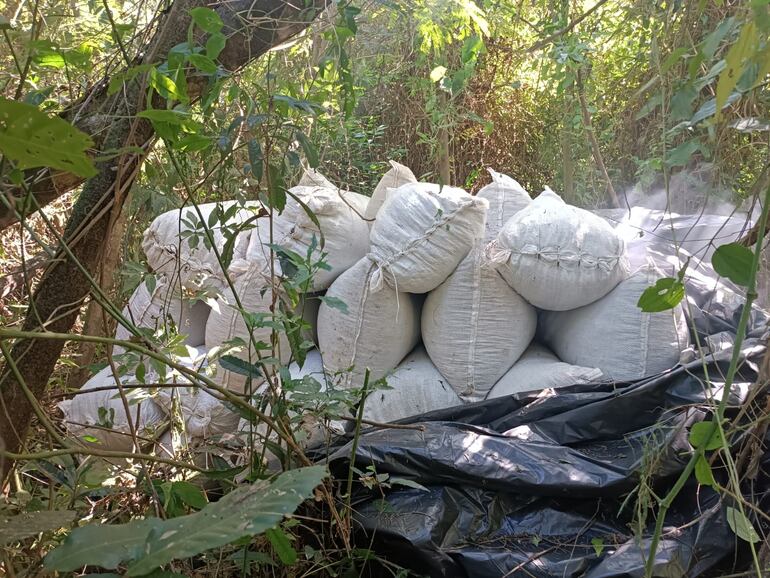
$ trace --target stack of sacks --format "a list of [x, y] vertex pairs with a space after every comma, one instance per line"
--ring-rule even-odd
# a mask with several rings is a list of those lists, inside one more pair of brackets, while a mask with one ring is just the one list
[[[463, 401], [482, 401], [490, 389], [521, 355], [529, 344], [535, 332], [537, 318], [535, 309], [514, 291], [502, 278], [487, 260], [479, 240], [476, 245], [446, 280], [428, 295], [422, 311], [422, 338], [430, 358]], [[506, 176], [490, 170], [493, 182], [480, 190], [477, 197], [488, 201], [489, 208], [485, 224], [484, 241], [493, 240], [507, 219], [528, 206], [531, 199], [518, 182]]]
[[[79, 441], [92, 443], [98, 448], [119, 451], [131, 451], [133, 446], [131, 433], [132, 425], [140, 444], [153, 441], [161, 434], [168, 422], [166, 415], [160, 406], [148, 396], [147, 390], [134, 388], [124, 389], [125, 398], [128, 404], [128, 414], [123, 400], [120, 396], [112, 369], [108, 366], [100, 371], [82, 386], [79, 394], [70, 399], [59, 402], [58, 406], [63, 414], [63, 421], [69, 436]], [[123, 376], [118, 378], [122, 386], [131, 386], [137, 383], [133, 376]]]
[[500, 378], [489, 393], [487, 399], [502, 397], [519, 393], [551, 388], [556, 388], [598, 381], [603, 377], [602, 371], [596, 368], [578, 366], [562, 362], [555, 354], [543, 346], [533, 342], [508, 372]]
[[[328, 268], [317, 271], [312, 281], [311, 291], [327, 289], [337, 277], [365, 255], [369, 249], [369, 230], [363, 216], [368, 199], [359, 194], [332, 188], [313, 186], [298, 186], [290, 189], [283, 212], [273, 216], [272, 243], [279, 245], [305, 258], [311, 246], [315, 246], [311, 259], [314, 263], [320, 261], [323, 253]], [[269, 219], [263, 218], [249, 232], [248, 242], [243, 259], [250, 264], [270, 262], [270, 236]], [[275, 262], [274, 269], [280, 273], [279, 263]], [[313, 213], [314, 219], [307, 213], [305, 207]]]
[[[233, 354], [237, 357], [257, 366], [259, 358], [273, 357], [273, 352], [283, 364], [291, 359], [291, 347], [284, 331], [276, 330], [278, 339], [274, 352], [271, 342], [276, 319], [280, 319], [281, 311], [279, 300], [282, 297], [280, 293], [275, 296], [276, 300], [274, 305], [274, 288], [270, 281], [270, 273], [264, 269], [264, 265], [253, 264], [233, 278], [233, 284], [243, 310], [239, 309], [233, 293], [228, 289], [217, 300], [209, 316], [205, 332], [205, 344], [209, 351], [239, 340], [241, 349]], [[242, 393], [246, 392], [248, 377], [217, 366], [214, 378], [215, 382], [235, 392]], [[301, 310], [294, 313], [302, 316], [311, 328], [315, 328], [318, 309], [318, 299], [306, 296], [300, 304]], [[250, 335], [243, 311], [256, 320], [261, 322], [262, 326], [254, 327]], [[251, 380], [251, 392], [262, 383], [263, 378]], [[313, 340], [313, 333], [303, 335], [304, 340]], [[256, 350], [255, 344], [261, 348]]]
[[434, 365], [423, 347], [419, 346], [386, 378], [388, 389], [376, 390], [369, 395], [364, 403], [363, 419], [380, 423], [385, 423], [441, 409], [457, 406], [464, 403]]
[[508, 220], [497, 238], [488, 245], [486, 253], [512, 288], [536, 307], [548, 310], [563, 311], [586, 305], [604, 296], [629, 274], [623, 241], [605, 220], [587, 211], [568, 205], [550, 189], [546, 189], [527, 207]]
[[[129, 320], [138, 328], [150, 329], [154, 332], [168, 328], [173, 324], [179, 335], [185, 335], [184, 344], [195, 347], [203, 345], [205, 338], [206, 323], [211, 309], [203, 302], [184, 298], [182, 289], [178, 283], [171, 283], [166, 275], [160, 275], [155, 278], [155, 285], [151, 293], [146, 282], [139, 285], [132, 295], [123, 311], [123, 316]], [[121, 340], [129, 340], [132, 334], [126, 327], [119, 325], [114, 338]], [[122, 353], [124, 348], [116, 347], [114, 353]]]
[[[371, 233], [371, 252], [337, 280], [330, 288], [319, 312], [319, 344], [327, 371], [340, 375], [339, 385], [346, 388], [363, 386], [367, 367], [372, 382], [385, 376], [412, 350], [419, 340], [419, 294], [427, 293], [445, 281], [483, 233], [487, 202], [469, 195], [460, 189], [423, 183], [411, 183], [392, 191], [379, 211]], [[343, 302], [342, 308], [329, 302], [329, 296]]]
[[606, 378], [616, 381], [630, 381], [657, 374], [671, 368], [679, 362], [680, 353], [689, 346], [689, 334], [681, 304], [672, 310], [656, 313], [644, 313], [637, 305], [640, 295], [664, 276], [652, 263], [638, 269], [635, 273], [615, 287], [607, 296], [588, 305], [569, 311], [544, 312], [540, 321], [541, 339], [565, 362], [580, 365], [589, 365], [600, 368]]
[[[234, 431], [239, 419], [222, 401], [197, 387], [183, 385], [191, 383], [187, 377], [171, 367], [164, 367], [162, 375], [157, 372], [158, 366], [154, 364], [141, 381], [135, 375], [122, 375], [116, 378], [110, 366], [106, 367], [90, 379], [81, 389], [90, 393], [81, 393], [58, 404], [64, 415], [63, 421], [69, 435], [81, 441], [86, 436], [96, 438], [99, 448], [130, 452], [132, 446], [130, 419], [140, 443], [155, 441], [170, 422], [168, 415], [177, 407], [183, 419], [185, 430], [189, 438], [200, 439]], [[173, 355], [173, 362], [200, 372], [206, 365], [206, 350], [187, 346], [184, 355]], [[117, 386], [118, 379], [122, 387], [129, 407], [128, 416]]]
[[404, 185], [412, 183], [417, 183], [417, 179], [413, 173], [409, 168], [394, 161], [389, 161], [392, 168], [381, 178], [374, 190], [369, 200], [364, 214], [367, 222], [371, 229], [383, 204], [392, 191], [399, 188]]
[[[209, 243], [204, 228], [209, 229], [217, 251], [222, 255], [229, 236], [248, 220], [262, 205], [258, 202], [248, 202], [228, 201], [219, 203], [209, 203], [198, 206], [198, 210], [194, 207], [187, 207], [166, 212], [155, 219], [144, 233], [142, 244], [149, 265], [155, 272], [167, 275], [172, 281], [180, 280], [183, 286], [193, 289], [210, 289], [217, 290], [223, 287], [224, 276], [214, 248]], [[235, 258], [243, 257], [236, 253]]]

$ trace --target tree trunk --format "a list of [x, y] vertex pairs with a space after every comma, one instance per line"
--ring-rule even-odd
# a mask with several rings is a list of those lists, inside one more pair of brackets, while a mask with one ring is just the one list
[[[452, 185], [451, 178], [451, 169], [450, 148], [449, 139], [450, 141], [449, 130], [445, 119], [438, 131], [438, 171], [440, 184], [448, 186]], [[439, 90], [439, 100], [442, 112], [446, 112], [448, 99], [446, 94], [443, 90]]]
[[[227, 36], [227, 43], [217, 60], [228, 71], [234, 71], [300, 32], [329, 4], [330, 0], [309, 0], [295, 4], [281, 0], [234, 0], [230, 2], [210, 3], [203, 0], [184, 0], [187, 12], [176, 12], [173, 7], [165, 19], [172, 29], [166, 30], [166, 36], [175, 40], [168, 48], [185, 41], [190, 22], [189, 9], [201, 6], [210, 7], [218, 12], [224, 23], [223, 33]], [[104, 140], [126, 96], [123, 90], [111, 95], [106, 92], [110, 81], [106, 79], [96, 85], [77, 102], [68, 107], [60, 116], [93, 138], [96, 150], [106, 150]], [[41, 207], [83, 184], [84, 179], [73, 174], [51, 169], [31, 169], [25, 172], [26, 183], [37, 205]], [[12, 208], [0, 201], [0, 231], [19, 221], [14, 210], [30, 214], [36, 210], [35, 204], [25, 202], [25, 192], [20, 188], [12, 188], [3, 192]], [[165, 59], [168, 50], [150, 51], [155, 57], [155, 62]], [[138, 65], [154, 61], [146, 57], [131, 64]], [[196, 87], [193, 83], [189, 88], [193, 98]]]
[[605, 180], [608, 199], [612, 208], [620, 208], [620, 202], [610, 178], [604, 162], [596, 135], [592, 124], [591, 115], [587, 105], [585, 94], [585, 90], [582, 78], [582, 73], [579, 69], [576, 76], [576, 86], [583, 119], [584, 128], [593, 151], [594, 159], [598, 166]]
[[[110, 113], [106, 135], [101, 145], [102, 150], [130, 150], [124, 154], [97, 164], [98, 174], [86, 182], [74, 208], [63, 237], [75, 260], [67, 258], [62, 247], [59, 252], [61, 258], [52, 262], [44, 273], [23, 326], [24, 331], [49, 331], [67, 333], [71, 331], [83, 303], [91, 290], [91, 281], [102, 257], [106, 239], [110, 239], [112, 227], [144, 158], [135, 148], [150, 142], [155, 137], [151, 124], [134, 116], [146, 107], [143, 90], [138, 82], [126, 82], [116, 102], [104, 96], [104, 91], [94, 96], [117, 104]], [[225, 24], [224, 32], [229, 39], [218, 60], [228, 70], [236, 70], [302, 30], [324, 9], [328, 0], [311, 0], [297, 5], [279, 0], [237, 0], [214, 6]], [[23, 446], [33, 410], [18, 381], [7, 366], [0, 373], [0, 437], [7, 452], [16, 453]], [[53, 340], [24, 339], [14, 344], [11, 354], [26, 385], [36, 399], [42, 395], [65, 343]], [[145, 62], [161, 62], [173, 46], [186, 40], [191, 8], [207, 4], [199, 0], [176, 0], [167, 14], [145, 58]], [[12, 464], [9, 460], [3, 460], [1, 480], [6, 478]]]

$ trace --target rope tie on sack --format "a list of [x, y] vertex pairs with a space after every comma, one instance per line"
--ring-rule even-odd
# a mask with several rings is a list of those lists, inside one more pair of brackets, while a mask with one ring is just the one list
[[560, 249], [560, 247], [539, 247], [533, 244], [527, 244], [519, 249], [507, 249], [497, 240], [492, 240], [485, 249], [485, 256], [490, 263], [497, 265], [506, 264], [513, 256], [533, 257], [546, 263], [568, 268], [597, 269], [609, 273], [618, 267], [628, 268], [624, 253], [608, 256], [596, 256], [584, 252]]
[[[370, 289], [374, 293], [382, 289], [384, 281], [385, 272], [388, 271], [396, 284], [395, 276], [392, 272], [392, 266], [399, 258], [410, 253], [418, 246], [426, 241], [440, 228], [446, 225], [455, 218], [457, 214], [466, 209], [477, 204], [477, 199], [472, 197], [469, 199], [460, 201], [455, 208], [450, 211], [443, 212], [423, 234], [414, 238], [400, 250], [386, 258], [382, 258], [371, 252], [368, 256], [374, 263], [377, 268], [377, 273], [372, 276]], [[434, 192], [426, 192], [432, 196], [439, 196]]]
[[478, 333], [478, 320], [480, 312], [480, 304], [482, 257], [482, 252], [475, 248], [473, 250], [473, 284], [471, 300], [470, 340], [469, 347], [469, 355], [467, 369], [466, 388], [461, 395], [471, 396], [475, 391], [475, 364]]

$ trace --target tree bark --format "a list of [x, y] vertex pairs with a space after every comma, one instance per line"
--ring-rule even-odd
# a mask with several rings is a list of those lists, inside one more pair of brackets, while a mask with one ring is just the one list
[[608, 199], [612, 208], [620, 208], [621, 205], [617, 194], [612, 183], [605, 165], [592, 123], [591, 115], [588, 109], [582, 77], [582, 73], [579, 69], [576, 76], [576, 86], [583, 119], [584, 128], [593, 151], [594, 159], [602, 173], [605, 180]]
[[[102, 257], [104, 246], [145, 155], [131, 149], [124, 154], [97, 164], [98, 173], [86, 182], [74, 207], [62, 239], [75, 259], [67, 258], [63, 246], [59, 250], [60, 259], [52, 260], [36, 290], [23, 327], [25, 331], [70, 332], [91, 289], [91, 281]], [[236, 0], [214, 6], [225, 24], [224, 32], [228, 41], [218, 60], [227, 70], [234, 71], [303, 30], [326, 6], [328, 0], [313, 0], [296, 4], [278, 0]], [[136, 114], [146, 107], [142, 82], [126, 82], [117, 100], [106, 96], [105, 90], [93, 96], [112, 110], [101, 146], [101, 150], [124, 150], [151, 142], [154, 137], [152, 125], [144, 119], [136, 118]], [[0, 374], [0, 440], [8, 452], [15, 453], [23, 446], [33, 409], [19, 382], [6, 364]], [[14, 343], [11, 355], [25, 384], [36, 399], [43, 393], [64, 345], [62, 341], [25, 339]], [[176, 0], [166, 15], [144, 60], [150, 63], [160, 62], [174, 45], [185, 42], [192, 8], [207, 4], [200, 0]], [[0, 479], [6, 479], [12, 463], [4, 459]]]
[[[228, 37], [227, 44], [217, 59], [226, 71], [233, 72], [300, 32], [329, 4], [330, 0], [310, 0], [306, 2], [292, 3], [281, 0], [237, 0], [215, 4], [201, 0], [185, 0], [185, 5], [190, 9], [200, 6], [210, 7], [218, 12], [224, 23], [223, 33]], [[82, 98], [62, 112], [61, 117], [92, 137], [96, 150], [105, 150], [104, 141], [111, 128], [114, 119], [127, 95], [123, 90], [111, 95], [106, 91], [110, 82], [106, 79], [96, 85]], [[27, 186], [38, 206], [42, 207], [83, 184], [84, 179], [73, 174], [51, 169], [30, 169], [24, 174]], [[12, 209], [0, 202], [0, 231], [18, 222], [16, 211], [32, 214], [36, 209], [24, 205], [25, 191], [17, 186], [3, 191]], [[185, 41], [190, 20], [189, 11], [174, 17], [178, 25], [172, 23], [172, 36], [175, 41], [168, 48]], [[146, 57], [135, 61], [135, 65], [154, 61]], [[167, 51], [150, 51], [158, 57], [165, 57]], [[191, 98], [195, 96], [195, 85], [190, 85]], [[165, 22], [172, 22], [169, 13]]]

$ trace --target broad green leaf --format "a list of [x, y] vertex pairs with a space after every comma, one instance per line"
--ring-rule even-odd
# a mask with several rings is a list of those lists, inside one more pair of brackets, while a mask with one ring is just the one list
[[422, 491], [429, 492], [428, 488], [424, 486], [413, 480], [402, 478], [396, 478], [390, 477], [389, 482], [392, 486], [399, 485], [403, 486], [408, 487]]
[[329, 296], [319, 296], [319, 300], [328, 307], [339, 310], [343, 313], [348, 313], [348, 307], [346, 303], [340, 299], [335, 297]]
[[220, 32], [216, 32], [209, 37], [205, 45], [206, 51], [206, 55], [213, 60], [217, 58], [226, 45], [226, 37]]
[[251, 173], [259, 182], [262, 178], [263, 174], [263, 166], [264, 158], [260, 144], [256, 139], [252, 139], [247, 144], [247, 148]]
[[68, 510], [47, 511], [27, 512], [11, 516], [0, 517], [0, 546], [46, 531], [56, 530], [69, 525], [78, 513]]
[[219, 361], [221, 368], [237, 374], [249, 377], [261, 377], [262, 373], [259, 367], [235, 356], [231, 355], [224, 355]]
[[124, 561], [138, 558], [144, 550], [147, 537], [152, 529], [162, 527], [163, 521], [157, 518], [149, 518], [144, 520], [135, 520], [126, 524], [118, 525], [90, 524], [73, 530], [60, 546], [49, 553], [44, 560], [44, 566], [50, 570], [65, 572], [73, 571], [85, 565], [91, 565], [114, 570]]
[[696, 479], [700, 484], [714, 487], [716, 484], [711, 467], [705, 456], [700, 456], [698, 460], [696, 461], [694, 469]]
[[314, 145], [312, 144], [304, 133], [300, 131], [295, 131], [295, 137], [300, 144], [305, 154], [308, 164], [312, 168], [317, 168], [319, 164], [319, 160], [318, 153]]
[[712, 421], [694, 423], [690, 430], [689, 441], [694, 448], [702, 448], [706, 451], [716, 450], [722, 447], [717, 427], [709, 438], [709, 433], [714, 424]]
[[208, 57], [204, 55], [200, 54], [190, 54], [188, 58], [191, 64], [201, 71], [208, 74], [215, 74], [217, 70], [217, 66], [215, 62]]
[[758, 41], [756, 24], [752, 19], [745, 23], [737, 40], [731, 47], [725, 58], [727, 66], [724, 71], [720, 74], [716, 91], [716, 98], [717, 118], [719, 113], [741, 77], [746, 61], [758, 47]]
[[195, 7], [190, 12], [191, 16], [196, 25], [204, 31], [213, 34], [221, 31], [224, 24], [219, 15], [215, 11], [205, 7]]
[[186, 95], [171, 78], [160, 72], [155, 68], [150, 69], [149, 82], [150, 86], [155, 90], [163, 97], [170, 100], [186, 101]]
[[597, 557], [602, 555], [605, 547], [603, 539], [599, 537], [594, 537], [591, 541], [595, 553]]
[[145, 555], [129, 567], [126, 576], [141, 576], [175, 559], [189, 557], [210, 549], [220, 547], [242, 537], [259, 534], [273, 527], [287, 515], [292, 513], [303, 501], [311, 496], [314, 488], [326, 477], [326, 469], [321, 465], [284, 472], [271, 483], [259, 482], [249, 486], [239, 487], [197, 513], [165, 521], [163, 525], [152, 530], [147, 537]]
[[433, 82], [437, 82], [444, 78], [448, 69], [444, 66], [437, 66], [431, 71], [430, 76], [430, 80]]
[[661, 65], [661, 69], [662, 73], [666, 72], [680, 60], [683, 55], [687, 54], [688, 48], [683, 47], [679, 47], [674, 50], [669, 55], [663, 62]]
[[288, 566], [297, 562], [298, 556], [296, 551], [293, 547], [288, 537], [282, 529], [278, 528], [272, 528], [267, 530], [265, 534], [279, 558], [284, 564]]
[[41, 167], [49, 167], [73, 173], [86, 178], [95, 175], [97, 171], [85, 152], [94, 145], [89, 136], [77, 129], [61, 118], [50, 117], [32, 105], [0, 98], [0, 151], [7, 158], [15, 162], [18, 169]]
[[718, 247], [712, 257], [712, 265], [718, 274], [729, 279], [738, 285], [745, 286], [749, 284], [753, 263], [753, 254], [750, 249], [738, 243], [730, 243]]
[[693, 154], [701, 148], [701, 143], [698, 138], [694, 138], [681, 144], [667, 153], [665, 164], [670, 167], [685, 166], [689, 161]]
[[664, 278], [658, 280], [655, 285], [646, 289], [639, 298], [637, 305], [643, 312], [652, 313], [666, 311], [674, 308], [681, 302], [685, 294], [685, 288], [682, 282], [673, 278]]
[[200, 488], [188, 482], [182, 481], [172, 482], [171, 491], [172, 493], [179, 497], [182, 502], [189, 506], [199, 510], [205, 507], [208, 502], [205, 496]]
[[761, 539], [754, 528], [750, 520], [738, 509], [728, 506], [726, 510], [726, 515], [727, 521], [730, 527], [737, 536], [746, 541], [752, 543], [758, 543]]

